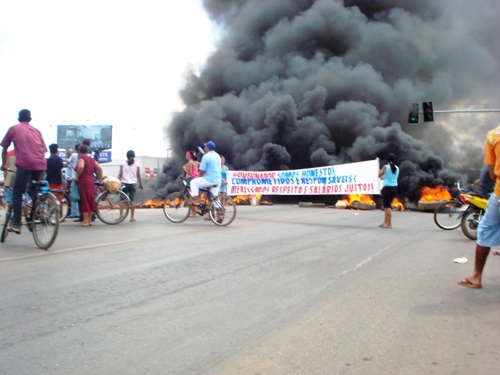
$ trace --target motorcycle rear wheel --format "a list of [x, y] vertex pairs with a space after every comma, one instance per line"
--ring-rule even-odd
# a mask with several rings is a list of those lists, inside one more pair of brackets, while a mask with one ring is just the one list
[[465, 236], [472, 240], [477, 240], [477, 228], [482, 217], [485, 211], [481, 210], [473, 209], [467, 212], [466, 212], [462, 219], [461, 224], [461, 229]]

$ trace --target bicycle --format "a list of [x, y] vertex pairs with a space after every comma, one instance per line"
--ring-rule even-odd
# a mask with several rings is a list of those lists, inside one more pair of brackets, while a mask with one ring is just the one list
[[[197, 214], [203, 216], [208, 214], [211, 221], [218, 226], [227, 226], [233, 221], [236, 215], [236, 206], [232, 198], [226, 195], [222, 195], [214, 196], [209, 189], [218, 185], [213, 185], [205, 189], [200, 189], [200, 196], [203, 192], [205, 196], [198, 208]], [[187, 180], [182, 176], [178, 177], [184, 190], [168, 194], [163, 203], [163, 210], [165, 215], [168, 220], [174, 223], [182, 223], [187, 219], [191, 211], [193, 204], [193, 198], [190, 191]]]
[[61, 209], [59, 221], [62, 222], [67, 218], [71, 211], [71, 207], [73, 203], [71, 200], [69, 195], [66, 190], [60, 189], [49, 189], [50, 192], [57, 198], [60, 203], [60, 211]]
[[115, 225], [121, 223], [128, 215], [130, 208], [130, 198], [120, 188], [116, 192], [112, 192], [107, 189], [105, 183], [96, 181], [95, 184], [98, 189], [103, 191], [96, 198], [97, 209], [96, 214], [99, 219], [104, 223], [110, 225]]
[[[24, 224], [32, 234], [36, 245], [41, 249], [47, 250], [54, 242], [58, 234], [59, 224], [60, 207], [59, 202], [55, 196], [49, 191], [47, 181], [32, 181], [33, 190], [32, 191], [31, 206], [29, 202], [24, 202], [22, 206], [22, 212], [26, 220]], [[0, 238], [0, 242], [4, 243], [9, 232], [7, 229], [10, 225], [13, 213], [13, 201], [11, 200], [8, 206], [4, 224]]]
[[452, 200], [444, 202], [437, 206], [434, 212], [434, 221], [437, 226], [442, 229], [447, 230], [452, 230], [457, 228], [461, 226], [461, 222], [463, 217], [467, 211], [469, 204], [461, 198], [462, 190], [458, 181], [456, 185], [459, 191], [456, 198]]
[[[71, 211], [71, 207], [72, 203], [69, 196], [68, 192], [63, 187], [60, 189], [54, 189], [49, 187], [49, 191], [57, 198], [60, 203], [60, 213], [59, 222], [63, 222]], [[15, 175], [16, 171], [12, 170], [8, 170]], [[63, 179], [69, 180], [68, 179], [68, 178], [63, 175]]]

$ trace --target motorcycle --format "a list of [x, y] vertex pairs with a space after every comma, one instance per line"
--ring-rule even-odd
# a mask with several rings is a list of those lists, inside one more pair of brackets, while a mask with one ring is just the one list
[[475, 240], [477, 239], [477, 228], [479, 223], [484, 215], [485, 211], [487, 207], [488, 199], [482, 196], [474, 194], [466, 193], [460, 193], [460, 199], [465, 202], [468, 206], [462, 218], [461, 223], [461, 228], [464, 235], [470, 239]]

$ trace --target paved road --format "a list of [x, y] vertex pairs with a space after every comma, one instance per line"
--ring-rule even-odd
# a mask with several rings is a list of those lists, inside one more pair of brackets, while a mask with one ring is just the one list
[[377, 228], [383, 217], [382, 211], [353, 211], [280, 205], [269, 207], [239, 207], [238, 217], [229, 227], [219, 228], [198, 218], [178, 225], [167, 222], [161, 210], [139, 210], [136, 222], [110, 226], [99, 223], [90, 228], [75, 228], [72, 223], [63, 223], [58, 239], [49, 252], [38, 250], [27, 232], [19, 236], [9, 235], [6, 243], [0, 245], [0, 374], [285, 374], [497, 374], [500, 366], [500, 260], [492, 256], [487, 264], [482, 291], [457, 286], [457, 280], [471, 272], [472, 264], [455, 264], [452, 259], [464, 256], [473, 260], [474, 242], [466, 239], [459, 230], [449, 232], [437, 229], [430, 214], [418, 212], [399, 212], [394, 214], [394, 230]]

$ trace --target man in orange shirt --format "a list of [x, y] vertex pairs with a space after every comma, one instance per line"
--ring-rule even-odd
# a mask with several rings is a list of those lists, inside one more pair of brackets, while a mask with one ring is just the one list
[[489, 166], [490, 177], [495, 181], [494, 191], [490, 196], [485, 214], [479, 224], [477, 232], [477, 241], [475, 259], [475, 267], [472, 275], [459, 281], [459, 285], [477, 289], [482, 289], [482, 273], [491, 248], [500, 246], [500, 213], [499, 209], [500, 195], [500, 126], [499, 126], [487, 133], [486, 141], [484, 163]]

